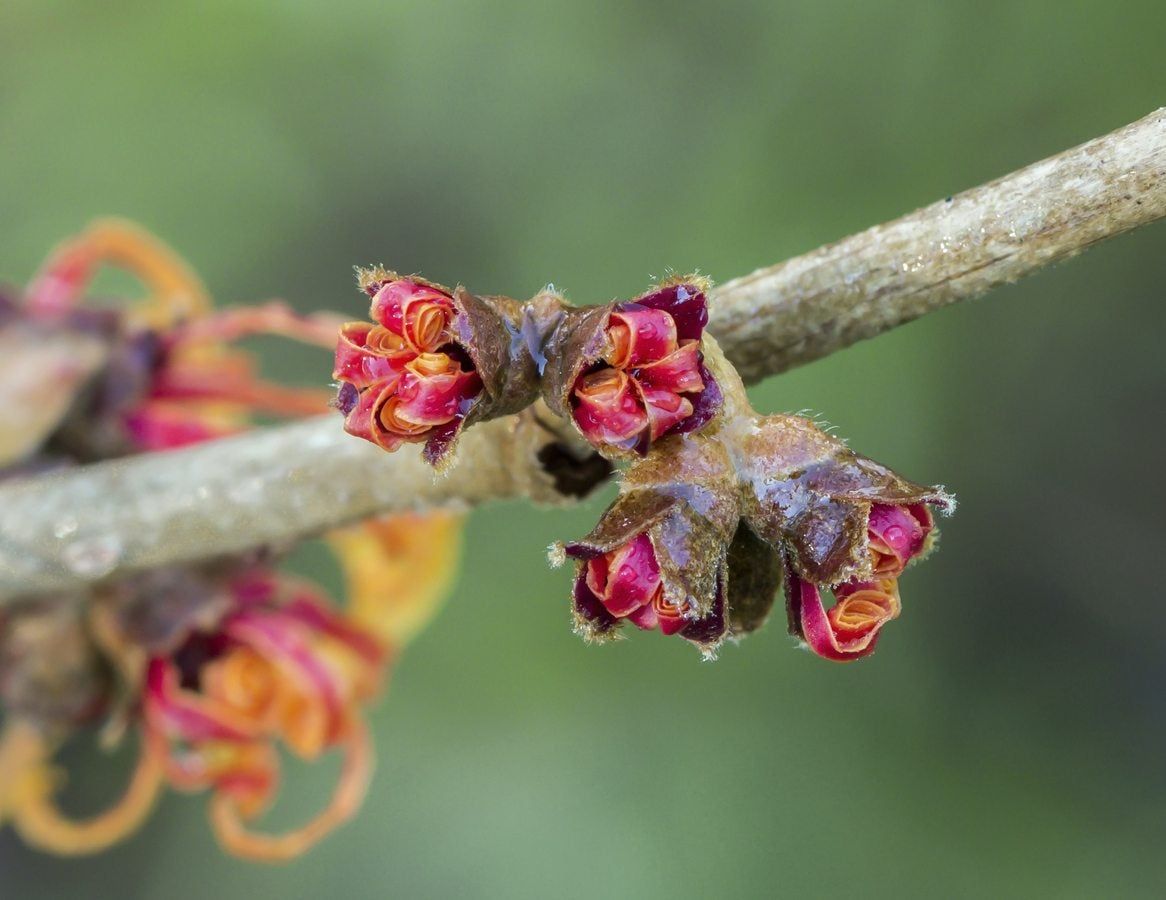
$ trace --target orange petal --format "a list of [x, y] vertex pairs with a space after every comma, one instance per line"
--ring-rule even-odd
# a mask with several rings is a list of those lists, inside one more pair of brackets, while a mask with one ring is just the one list
[[102, 219], [94, 222], [80, 235], [64, 243], [54, 250], [29, 288], [27, 298], [29, 309], [40, 312], [62, 312], [76, 305], [100, 264], [107, 263], [123, 269], [138, 278], [149, 289], [150, 295], [133, 310], [134, 317], [142, 323], [158, 330], [164, 330], [185, 319], [206, 314], [212, 308], [210, 298], [200, 280], [182, 258], [162, 241], [135, 224], [121, 219]]
[[343, 325], [343, 319], [338, 314], [327, 312], [300, 314], [283, 301], [275, 300], [256, 305], [235, 307], [218, 311], [205, 318], [185, 325], [180, 338], [185, 341], [208, 341], [221, 344], [234, 342], [246, 337], [258, 335], [274, 335], [332, 350], [335, 345], [337, 333]]
[[279, 835], [266, 834], [249, 830], [245, 821], [251, 818], [228, 793], [216, 793], [211, 799], [209, 812], [213, 831], [224, 848], [234, 855], [251, 860], [271, 862], [286, 861], [301, 855], [339, 826], [353, 817], [363, 803], [374, 766], [374, 759], [366, 727], [362, 722], [356, 721], [349, 724], [343, 767], [330, 803], [317, 817], [301, 828]]
[[54, 778], [48, 760], [51, 748], [32, 724], [16, 720], [8, 723], [0, 743], [0, 823], [7, 816], [24, 841], [37, 849], [65, 856], [85, 855], [100, 852], [124, 839], [139, 828], [151, 811], [161, 788], [163, 771], [160, 758], [143, 743], [134, 772], [121, 798], [105, 811], [88, 819], [72, 820], [57, 807], [53, 799]]

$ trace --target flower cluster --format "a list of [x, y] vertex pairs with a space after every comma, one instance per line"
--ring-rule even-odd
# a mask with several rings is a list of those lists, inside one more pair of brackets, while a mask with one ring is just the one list
[[336, 405], [345, 416], [345, 430], [390, 451], [408, 442], [425, 443], [424, 457], [435, 466], [445, 465], [460, 431], [475, 422], [522, 410], [541, 397], [552, 410], [573, 422], [585, 439], [605, 456], [644, 455], [654, 442], [670, 434], [691, 433], [708, 424], [720, 407], [720, 389], [703, 363], [702, 340], [707, 322], [706, 281], [698, 276], [673, 279], [630, 301], [577, 309], [549, 289], [524, 305], [505, 297], [478, 297], [461, 288], [452, 290], [419, 278], [376, 269], [360, 273], [360, 283], [372, 298], [370, 321], [349, 323], [339, 330], [333, 376], [339, 384]]
[[[461, 516], [437, 512], [371, 520], [326, 535], [344, 574], [350, 604], [342, 609], [312, 584], [283, 576], [266, 553], [153, 571], [108, 582], [84, 598], [61, 596], [30, 601], [0, 615], [0, 697], [6, 716], [0, 747], [0, 824], [10, 823], [31, 845], [73, 855], [101, 850], [139, 828], [163, 786], [209, 792], [212, 828], [229, 852], [255, 859], [285, 859], [306, 849], [357, 811], [372, 767], [362, 709], [373, 699], [397, 651], [432, 616], [452, 580], [458, 554]], [[160, 242], [124, 222], [102, 222], [57, 250], [24, 295], [0, 296], [0, 347], [12, 350], [0, 366], [0, 399], [12, 398], [0, 420], [0, 478], [20, 471], [181, 446], [249, 428], [268, 416], [296, 417], [327, 409], [328, 394], [320, 389], [291, 388], [260, 378], [254, 360], [233, 342], [253, 334], [270, 334], [331, 348], [341, 320], [326, 313], [302, 317], [279, 303], [215, 312], [190, 269]], [[135, 732], [140, 735], [140, 758], [120, 800], [104, 813], [78, 822], [56, 806], [52, 756], [73, 732], [100, 723], [104, 740]], [[307, 826], [280, 836], [256, 832], [253, 823], [279, 793], [279, 746], [308, 761], [334, 750], [344, 756], [343, 771], [330, 805]], [[85, 289], [101, 262], [125, 267], [148, 288], [146, 298], [126, 308], [86, 306]], [[429, 325], [409, 319], [417, 340]]]
[[[930, 507], [949, 509], [953, 501], [942, 490], [914, 484], [853, 451], [805, 418], [793, 416], [759, 416], [750, 409], [741, 383], [709, 337], [704, 350], [710, 371], [723, 392], [722, 413], [706, 428], [662, 443], [624, 473], [619, 496], [587, 537], [552, 548], [552, 561], [577, 560], [573, 604], [576, 630], [589, 640], [611, 639], [624, 622], [682, 636], [711, 657], [725, 638], [742, 636], [763, 625], [784, 579], [790, 630], [818, 655], [836, 661], [855, 660], [874, 651], [882, 626], [900, 614], [898, 580], [908, 563], [924, 554], [934, 541], [934, 524]], [[826, 611], [821, 591], [832, 590], [837, 602]]]
[[[951, 511], [953, 499], [940, 488], [917, 485], [855, 452], [802, 416], [759, 416], [748, 403], [740, 378], [707, 331], [709, 281], [697, 275], [670, 278], [631, 300], [577, 308], [549, 288], [524, 304], [505, 298], [484, 298], [378, 269], [361, 273], [360, 283], [373, 299], [370, 323], [350, 323], [340, 330], [334, 375], [341, 383], [338, 401], [348, 431], [392, 451], [407, 441], [425, 441], [428, 461], [445, 465], [456, 433], [473, 422], [521, 409], [540, 396], [548, 410], [567, 422], [605, 459], [629, 459], [618, 498], [584, 539], [552, 546], [552, 562], [577, 561], [572, 607], [576, 630], [591, 641], [611, 638], [623, 623], [683, 637], [711, 656], [726, 637], [740, 637], [763, 625], [784, 581], [790, 630], [820, 657], [852, 660], [873, 652], [883, 626], [901, 612], [897, 577], [934, 543], [933, 507]], [[832, 592], [836, 602], [828, 611], [822, 601], [823, 590]], [[566, 456], [558, 464], [583, 468]]]

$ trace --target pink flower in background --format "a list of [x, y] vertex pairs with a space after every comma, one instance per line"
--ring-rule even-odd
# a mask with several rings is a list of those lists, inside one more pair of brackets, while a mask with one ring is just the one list
[[[233, 607], [211, 631], [193, 631], [171, 654], [151, 657], [147, 663], [143, 720], [148, 751], [160, 758], [168, 783], [187, 791], [212, 790], [211, 819], [217, 835], [229, 850], [253, 858], [282, 859], [294, 857], [356, 812], [371, 774], [372, 757], [360, 708], [375, 694], [386, 659], [385, 649], [368, 633], [341, 617], [315, 587], [265, 570], [255, 570], [235, 578], [229, 586]], [[331, 802], [317, 818], [299, 830], [277, 837], [250, 832], [247, 823], [265, 811], [274, 799], [280, 783], [279, 743], [304, 760], [314, 760], [330, 749], [342, 750], [345, 762]]]

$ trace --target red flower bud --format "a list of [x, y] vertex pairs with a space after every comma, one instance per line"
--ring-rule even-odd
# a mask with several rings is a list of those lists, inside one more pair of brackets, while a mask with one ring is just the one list
[[627, 453], [646, 454], [652, 443], [669, 434], [694, 432], [714, 418], [722, 403], [721, 391], [703, 362], [701, 348], [707, 313], [703, 282], [694, 278], [661, 286], [629, 302], [583, 310], [567, 310], [550, 338], [544, 393], [553, 410], [570, 415], [586, 439], [599, 450], [613, 456]]
[[[677, 634], [698, 646], [710, 658], [727, 634], [741, 634], [760, 626], [778, 588], [779, 568], [771, 579], [767, 559], [756, 553], [741, 554], [739, 500], [731, 480], [731, 461], [721, 444], [701, 434], [675, 445], [673, 454], [654, 453], [627, 471], [620, 495], [586, 537], [553, 548], [552, 559], [557, 564], [569, 557], [577, 561], [573, 601], [576, 630], [587, 640], [609, 640], [625, 620], [644, 630], [659, 629], [666, 635]], [[730, 571], [731, 560], [743, 560], [757, 577], [752, 578]], [[739, 599], [743, 617], [733, 616]]]
[[835, 585], [854, 579], [898, 574], [911, 557], [925, 550], [933, 525], [927, 505], [950, 511], [954, 500], [940, 488], [914, 484], [874, 461], [855, 453], [837, 438], [822, 431], [811, 420], [793, 416], [767, 416], [752, 418], [749, 428], [740, 430], [738, 452], [747, 482], [756, 499], [746, 514], [757, 533], [774, 546], [785, 546], [799, 575], [818, 585]]
[[933, 525], [930, 509], [923, 503], [900, 505], [874, 503], [869, 512], [868, 539], [873, 580], [853, 578], [833, 588], [836, 604], [827, 611], [823, 607], [819, 587], [790, 571], [790, 616], [793, 629], [817, 655], [836, 661], [847, 661], [860, 658], [873, 652], [883, 625], [897, 617], [901, 609], [897, 579], [911, 559], [923, 552]]
[[335, 405], [345, 414], [345, 430], [391, 451], [408, 442], [425, 442], [425, 459], [436, 467], [448, 459], [461, 429], [471, 423], [523, 410], [537, 395], [537, 368], [528, 343], [522, 304], [502, 297], [478, 298], [461, 288], [451, 291], [417, 277], [404, 278], [380, 268], [360, 272], [360, 287], [373, 298], [369, 315], [379, 324], [351, 323], [340, 329], [333, 377], [341, 383]]
[[576, 595], [590, 593], [614, 620], [626, 619], [642, 630], [660, 629], [665, 636], [675, 634], [693, 624], [693, 619], [685, 616], [683, 608], [666, 598], [661, 572], [651, 540], [646, 533], [641, 533], [626, 544], [607, 553], [589, 559], [578, 576]]

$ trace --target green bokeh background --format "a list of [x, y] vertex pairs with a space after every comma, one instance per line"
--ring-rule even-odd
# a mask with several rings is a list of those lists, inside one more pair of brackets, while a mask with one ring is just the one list
[[[100, 858], [61, 862], [0, 835], [0, 896], [114, 898], [923, 896], [1159, 897], [1166, 879], [1166, 612], [1157, 568], [1163, 555], [1166, 229], [1156, 225], [1078, 259], [769, 382], [752, 392], [759, 409], [819, 411], [859, 448], [918, 480], [945, 482], [962, 500], [938, 555], [904, 581], [905, 612], [867, 662], [837, 667], [796, 649], [778, 621], [709, 665], [685, 644], [650, 636], [588, 649], [567, 628], [568, 574], [544, 566], [546, 543], [587, 530], [607, 498], [565, 512], [502, 504], [473, 513], [462, 579], [446, 610], [407, 654], [375, 719], [381, 765], [362, 816], [298, 863], [270, 869], [221, 856], [206, 826], [202, 798], [170, 797], [138, 837]], [[363, 310], [350, 267], [376, 261], [482, 291], [528, 295], [550, 280], [581, 302], [634, 294], [669, 266], [727, 280], [987, 180], [1141, 117], [1166, 99], [1163, 2], [599, 2], [96, 3], [7, 0], [0, 7], [0, 277], [26, 279], [49, 246], [99, 213], [137, 218], [187, 254], [223, 304], [281, 296], [303, 309]], [[335, 767], [295, 770], [282, 822], [310, 812], [326, 795]], [[82, 756], [69, 797], [82, 806], [115, 791], [121, 767]], [[306, 383], [325, 379], [325, 359], [281, 354], [276, 371]], [[310, 547], [295, 563], [329, 581], [334, 575]]]

